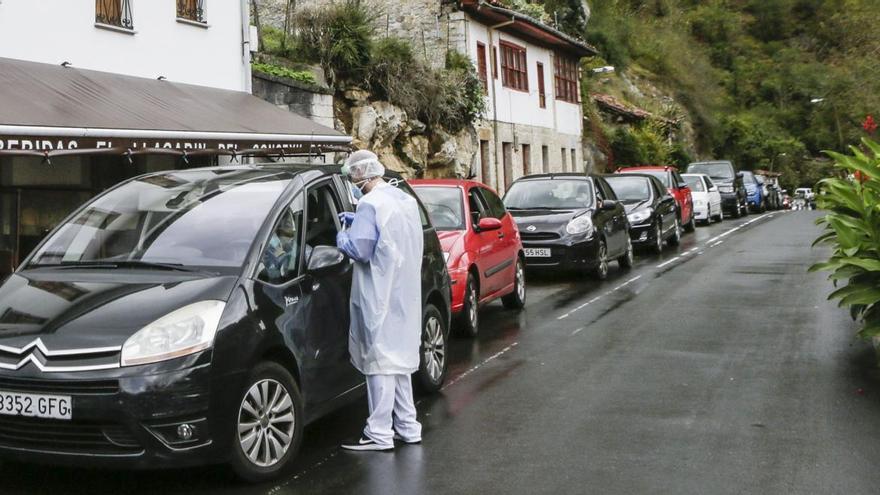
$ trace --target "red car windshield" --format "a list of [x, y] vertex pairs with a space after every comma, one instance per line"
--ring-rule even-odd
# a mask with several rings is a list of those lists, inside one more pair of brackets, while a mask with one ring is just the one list
[[426, 208], [432, 223], [437, 230], [465, 230], [461, 189], [454, 187], [441, 187], [419, 186], [415, 188], [416, 193]]
[[660, 180], [663, 185], [668, 188], [670, 187], [669, 174], [666, 170], [658, 169], [640, 169], [636, 172], [653, 176]]

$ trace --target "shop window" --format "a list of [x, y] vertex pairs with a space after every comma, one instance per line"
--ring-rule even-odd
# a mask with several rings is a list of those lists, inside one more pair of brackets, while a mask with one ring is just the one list
[[133, 18], [130, 0], [96, 0], [96, 14], [95, 19], [96, 23], [131, 30], [133, 29]]
[[526, 48], [507, 42], [500, 42], [501, 54], [502, 84], [506, 87], [520, 91], [529, 91], [526, 52]]
[[182, 20], [200, 23], [207, 23], [205, 8], [205, 0], [177, 0], [177, 18]]
[[555, 81], [556, 99], [563, 101], [574, 103], [579, 102], [579, 88], [578, 82], [579, 78], [577, 62], [572, 59], [560, 56], [555, 56]]

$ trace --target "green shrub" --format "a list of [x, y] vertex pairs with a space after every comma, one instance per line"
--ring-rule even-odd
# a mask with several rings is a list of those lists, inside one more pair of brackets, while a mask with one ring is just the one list
[[293, 34], [293, 53], [303, 61], [320, 64], [331, 86], [340, 89], [350, 82], [362, 81], [365, 69], [370, 63], [374, 15], [358, 0], [342, 0], [325, 6], [301, 9], [292, 20]]
[[852, 146], [853, 155], [849, 156], [833, 152], [828, 153], [835, 161], [835, 167], [849, 175], [861, 176], [861, 180], [832, 178], [821, 181], [817, 205], [828, 212], [818, 222], [825, 227], [825, 231], [813, 244], [829, 244], [833, 250], [829, 260], [812, 266], [809, 271], [831, 271], [829, 278], [837, 286], [842, 285], [830, 295], [828, 299], [839, 299], [839, 305], [849, 307], [852, 317], [861, 323], [860, 337], [869, 338], [880, 335], [880, 144], [864, 138], [867, 153]]
[[365, 72], [365, 81], [375, 98], [387, 100], [405, 110], [408, 114], [416, 116], [423, 104], [425, 84], [434, 77], [425, 65], [417, 61], [410, 43], [397, 38], [384, 38], [373, 44], [371, 54], [371, 61]]
[[252, 70], [256, 71], [274, 76], [281, 77], [308, 84], [313, 85], [317, 84], [317, 81], [313, 73], [309, 71], [298, 71], [285, 67], [271, 64], [261, 63], [252, 63]]
[[409, 43], [401, 39], [387, 38], [374, 43], [371, 55], [371, 65], [366, 69], [365, 80], [377, 99], [385, 99], [402, 108], [411, 117], [417, 118], [431, 127], [439, 126], [455, 134], [475, 121], [484, 111], [484, 96], [481, 83], [472, 64], [467, 57], [456, 52], [448, 52], [445, 69], [433, 69], [417, 59]]

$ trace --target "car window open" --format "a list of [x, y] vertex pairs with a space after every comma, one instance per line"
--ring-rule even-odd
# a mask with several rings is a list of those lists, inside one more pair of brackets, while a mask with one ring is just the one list
[[298, 195], [296, 199], [284, 210], [273, 228], [260, 259], [260, 265], [258, 272], [260, 280], [273, 284], [283, 284], [297, 277], [301, 271], [301, 260], [309, 255], [311, 250], [307, 245], [305, 250], [301, 249], [303, 238], [302, 232], [303, 222], [302, 195]]
[[319, 246], [336, 246], [336, 236], [340, 229], [338, 215], [340, 209], [339, 203], [329, 183], [310, 190], [307, 195], [306, 216], [306, 250]]

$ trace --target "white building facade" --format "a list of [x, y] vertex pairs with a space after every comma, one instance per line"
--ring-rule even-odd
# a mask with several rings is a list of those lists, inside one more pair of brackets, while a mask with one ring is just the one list
[[580, 94], [579, 58], [590, 53], [589, 47], [531, 19], [502, 8], [479, 2], [459, 2], [459, 9], [449, 14], [450, 37], [449, 44], [469, 56], [474, 63], [486, 91], [487, 111], [484, 119], [478, 126], [479, 146], [478, 169], [474, 171], [480, 180], [504, 191], [515, 180], [525, 175], [541, 173], [584, 172], [590, 167], [584, 162], [583, 141], [583, 117]]
[[56, 65], [68, 62], [74, 67], [148, 78], [164, 77], [169, 81], [241, 91], [250, 91], [249, 13], [247, 0], [1, 0], [0, 5], [0, 57], [38, 62]]

